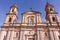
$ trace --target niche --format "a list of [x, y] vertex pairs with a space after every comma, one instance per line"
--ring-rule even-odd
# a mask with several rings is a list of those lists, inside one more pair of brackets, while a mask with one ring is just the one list
[[56, 20], [56, 18], [54, 17], [52, 17], [53, 22], [57, 21]]
[[11, 22], [11, 20], [13, 19], [9, 18], [9, 22]]

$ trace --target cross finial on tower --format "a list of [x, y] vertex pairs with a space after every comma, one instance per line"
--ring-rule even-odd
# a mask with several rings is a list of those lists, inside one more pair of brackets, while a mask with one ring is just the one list
[[46, 4], [49, 4], [48, 0], [46, 0]]
[[10, 8], [16, 7], [17, 9], [17, 6], [15, 2]]
[[33, 11], [31, 7], [30, 10], [31, 11]]

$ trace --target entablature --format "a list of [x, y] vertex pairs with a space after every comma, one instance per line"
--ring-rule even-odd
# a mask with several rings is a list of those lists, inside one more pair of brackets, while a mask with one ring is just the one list
[[5, 26], [6, 28], [6, 26], [11, 27], [17, 27], [22, 28], [20, 27], [25, 28], [35, 28], [33, 27], [40, 28], [47, 28], [45, 27], [55, 28], [53, 27], [59, 28], [60, 27], [60, 23], [34, 23], [30, 25], [26, 23], [11, 23], [7, 24], [4, 24], [3, 27]]

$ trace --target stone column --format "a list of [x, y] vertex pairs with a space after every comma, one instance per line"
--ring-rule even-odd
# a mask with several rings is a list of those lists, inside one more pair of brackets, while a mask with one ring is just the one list
[[39, 40], [41, 40], [41, 34], [39, 30]]
[[24, 31], [20, 31], [20, 40], [22, 40], [23, 32]]
[[40, 34], [41, 40], [44, 40], [44, 35], [43, 31], [40, 31]]
[[1, 33], [1, 37], [0, 40], [3, 40], [4, 38], [5, 35], [6, 37], [6, 31], [2, 31]]
[[25, 33], [24, 35], [25, 32], [23, 30], [23, 40], [25, 40]]
[[19, 33], [18, 40], [20, 40], [20, 30]]
[[59, 40], [58, 35], [56, 30], [53, 31], [53, 32], [55, 40]]
[[14, 35], [14, 31], [12, 31], [10, 36], [10, 40], [13, 40]]
[[37, 36], [38, 40], [40, 40], [40, 36], [39, 32], [41, 31], [37, 31]]
[[53, 31], [50, 31], [50, 36], [51, 40], [54, 40]]
[[7, 38], [7, 40], [9, 40], [11, 33], [11, 31], [8, 31]]

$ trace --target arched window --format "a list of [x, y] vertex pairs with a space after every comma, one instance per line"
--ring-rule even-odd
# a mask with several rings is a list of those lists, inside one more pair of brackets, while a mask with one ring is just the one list
[[50, 7], [50, 11], [53, 11], [52, 7], [51, 9]]
[[9, 22], [11, 22], [11, 20], [13, 19], [9, 18]]
[[14, 12], [14, 9], [12, 9], [12, 12]]
[[55, 22], [56, 21], [55, 17], [52, 17], [53, 22]]

